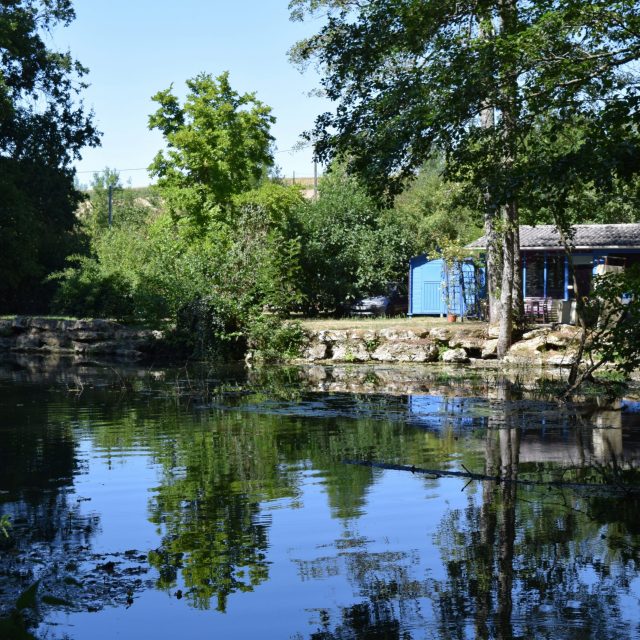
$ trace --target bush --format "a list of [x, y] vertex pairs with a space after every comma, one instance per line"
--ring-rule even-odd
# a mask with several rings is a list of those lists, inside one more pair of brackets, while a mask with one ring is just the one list
[[240, 359], [246, 350], [246, 340], [243, 333], [239, 309], [233, 304], [221, 297], [211, 295], [206, 297], [194, 299], [181, 307], [178, 312], [175, 335], [180, 345], [188, 350], [191, 355], [198, 359]]
[[135, 303], [131, 284], [121, 273], [103, 273], [98, 263], [90, 258], [82, 257], [76, 257], [77, 266], [68, 268], [51, 278], [59, 281], [59, 286], [53, 301], [55, 311], [66, 314], [81, 317], [86, 316], [110, 318], [123, 321], [132, 321], [135, 316]]
[[261, 362], [267, 363], [282, 362], [299, 356], [303, 345], [306, 340], [306, 335], [300, 323], [283, 321], [276, 316], [270, 315], [261, 315], [252, 319], [247, 326], [248, 345], [253, 351], [256, 359]]

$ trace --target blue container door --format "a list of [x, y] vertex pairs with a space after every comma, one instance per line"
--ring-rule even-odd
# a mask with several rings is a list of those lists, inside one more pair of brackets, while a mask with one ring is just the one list
[[433, 314], [441, 314], [443, 306], [442, 301], [442, 285], [441, 281], [425, 281], [423, 284], [423, 308], [422, 313]]
[[410, 295], [411, 293], [410, 310], [410, 315], [439, 315], [447, 312], [444, 306], [442, 285], [443, 279], [443, 263], [442, 259], [429, 260], [424, 256], [419, 256], [412, 259], [410, 264], [411, 278]]

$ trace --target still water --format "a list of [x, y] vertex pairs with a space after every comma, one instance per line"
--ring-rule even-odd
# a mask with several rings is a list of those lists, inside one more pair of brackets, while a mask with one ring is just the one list
[[[18, 606], [35, 637], [55, 639], [168, 638], [358, 639], [493, 638], [640, 638], [640, 499], [634, 491], [640, 459], [640, 411], [630, 399], [604, 410], [595, 400], [562, 410], [550, 399], [499, 379], [453, 384], [427, 377], [408, 395], [397, 390], [416, 386], [388, 383], [398, 372], [370, 372], [354, 386], [332, 371], [273, 370], [262, 376], [236, 371], [138, 370], [109, 367], [47, 366], [23, 361], [0, 369], [0, 512], [12, 519], [11, 537], [0, 542], [0, 615], [8, 616]], [[36, 599], [28, 605], [20, 595], [36, 582]]]

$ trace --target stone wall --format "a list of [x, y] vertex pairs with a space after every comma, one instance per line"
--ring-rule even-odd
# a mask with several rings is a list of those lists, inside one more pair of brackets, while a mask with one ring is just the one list
[[[497, 342], [493, 329], [484, 325], [469, 323], [452, 328], [438, 327], [416, 330], [393, 328], [374, 330], [355, 329], [310, 331], [301, 359], [303, 362], [358, 363], [423, 363], [442, 362], [459, 365], [474, 360], [495, 359]], [[49, 353], [82, 357], [103, 356], [134, 360], [156, 352], [163, 342], [163, 332], [126, 326], [110, 320], [60, 320], [45, 318], [19, 316], [14, 318], [0, 320], [0, 351], [20, 353]], [[573, 361], [577, 329], [567, 325], [538, 328], [526, 333], [513, 345], [505, 359], [508, 364], [567, 366]]]
[[[467, 363], [475, 359], [496, 359], [497, 331], [485, 325], [470, 324], [455, 328], [437, 327], [421, 331], [390, 328], [378, 330], [321, 330], [308, 332], [308, 342], [300, 359], [305, 362], [376, 363], [425, 363], [441, 361], [447, 363]], [[535, 329], [523, 335], [521, 340], [513, 345], [505, 361], [512, 364], [534, 364], [558, 366], [571, 365], [573, 354], [572, 346], [576, 343], [576, 329], [565, 324]]]
[[154, 352], [163, 337], [162, 332], [128, 327], [113, 321], [100, 319], [78, 320], [60, 320], [45, 318], [18, 316], [11, 319], [0, 319], [0, 351], [8, 351], [16, 353], [51, 353], [81, 356], [109, 356], [127, 359], [138, 359], [147, 354]]

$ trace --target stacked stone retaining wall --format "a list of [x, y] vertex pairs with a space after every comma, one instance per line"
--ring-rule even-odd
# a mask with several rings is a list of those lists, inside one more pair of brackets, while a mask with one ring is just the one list
[[138, 359], [153, 352], [163, 337], [162, 332], [125, 326], [113, 321], [100, 319], [76, 320], [62, 320], [46, 318], [20, 316], [10, 319], [0, 319], [0, 350], [18, 353], [51, 353], [84, 356], [109, 356], [130, 359]]
[[[487, 360], [496, 358], [497, 342], [497, 329], [484, 325], [470, 325], [454, 329], [439, 327], [422, 330], [387, 328], [379, 330], [320, 330], [308, 332], [308, 341], [303, 351], [301, 359], [306, 362], [379, 363], [425, 363], [441, 361], [447, 363], [467, 363], [475, 359]], [[573, 362], [576, 339], [576, 329], [567, 325], [556, 325], [534, 329], [524, 334], [521, 339], [513, 345], [505, 359], [506, 363], [568, 366]]]

